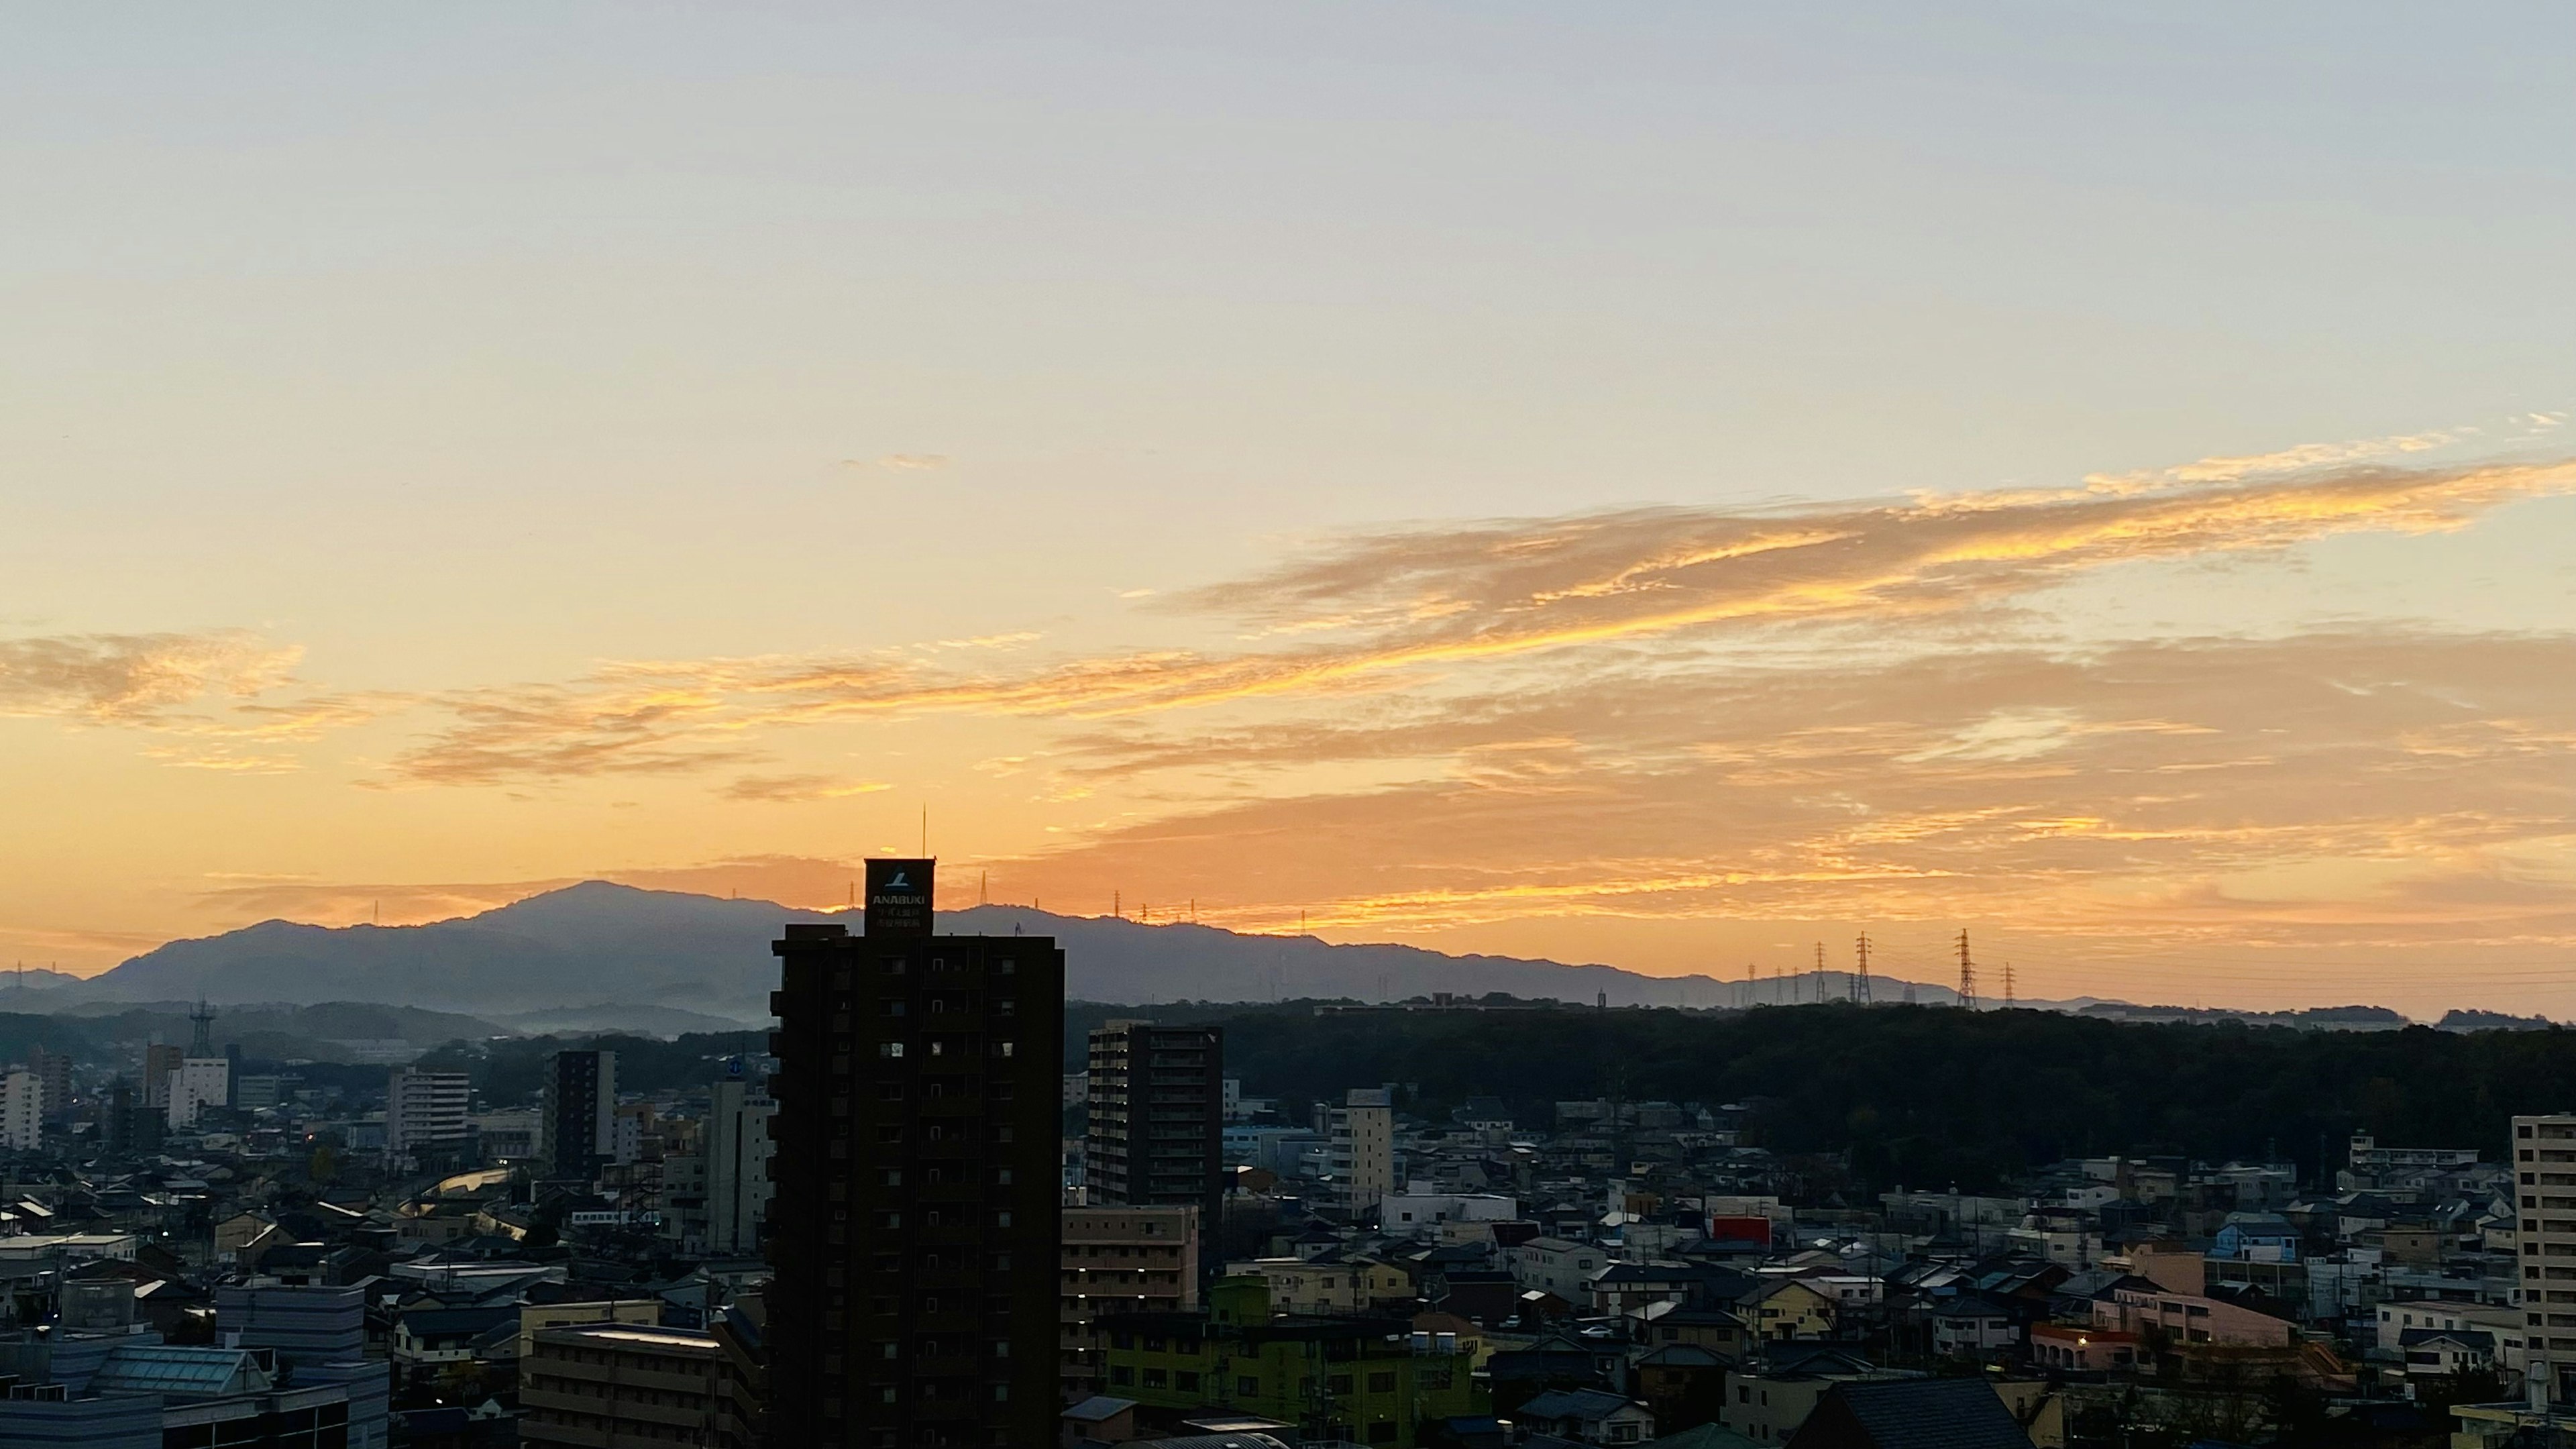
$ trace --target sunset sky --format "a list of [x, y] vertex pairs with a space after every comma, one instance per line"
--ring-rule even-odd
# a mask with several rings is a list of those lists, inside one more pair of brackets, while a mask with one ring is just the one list
[[2576, 1012], [2576, 8], [1437, 5], [62, 7], [18, 19], [0, 78], [0, 959], [91, 973], [160, 942], [264, 919], [429, 921], [587, 877], [838, 905], [860, 857], [931, 845], [952, 907], [977, 893], [1081, 915], [1194, 908], [1203, 922], [1741, 977], [1880, 942], [1879, 969], [1933, 981], [1959, 928], [2029, 996]]

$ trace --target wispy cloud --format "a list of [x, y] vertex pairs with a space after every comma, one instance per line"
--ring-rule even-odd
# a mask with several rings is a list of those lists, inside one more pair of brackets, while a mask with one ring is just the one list
[[273, 645], [246, 631], [220, 630], [195, 633], [92, 634], [0, 639], [0, 715], [61, 718], [100, 724], [156, 724], [169, 722], [175, 713], [211, 700], [245, 700], [288, 681], [302, 651], [293, 647]]
[[1820, 624], [1894, 625], [1962, 616], [2110, 566], [2277, 549], [2343, 532], [2455, 530], [2502, 503], [2576, 488], [2576, 464], [2516, 463], [2406, 470], [2337, 464], [2352, 444], [2299, 463], [2241, 459], [2064, 489], [1761, 511], [1667, 508], [1409, 529], [1340, 540], [1275, 570], [1168, 599], [1164, 606], [1303, 643], [1231, 653], [1165, 648], [1075, 658], [1017, 671], [941, 666], [912, 651], [843, 658], [750, 658], [615, 664], [570, 685], [533, 685], [452, 695], [449, 722], [393, 761], [396, 776], [426, 783], [487, 784], [518, 778], [695, 771], [745, 761], [758, 730], [936, 710], [1094, 720], [1257, 700], [1377, 694], [1424, 677], [1564, 653], [1687, 644]]
[[747, 775], [730, 782], [722, 792], [727, 798], [743, 801], [773, 803], [801, 803], [843, 798], [886, 791], [892, 788], [889, 783], [872, 780], [850, 780], [818, 774], [792, 774], [788, 775]]
[[85, 726], [133, 729], [176, 738], [144, 749], [144, 757], [172, 766], [244, 774], [283, 774], [301, 767], [297, 746], [397, 711], [411, 703], [407, 696], [382, 692], [320, 693], [280, 699], [264, 698], [292, 687], [302, 651], [241, 629], [189, 633], [64, 635], [0, 640], [0, 716], [50, 718]]
[[[1504, 916], [1605, 915], [1724, 920], [2008, 920], [2107, 956], [2249, 938], [2346, 947], [2514, 941], [2576, 946], [2576, 747], [2576, 638], [2397, 632], [2131, 644], [2081, 654], [1999, 649], [1843, 667], [1741, 668], [1678, 676], [1634, 668], [1501, 695], [1283, 722], [1221, 733], [1105, 734], [1067, 744], [1107, 771], [1305, 770], [1357, 760], [1417, 762], [1409, 782], [1374, 788], [1265, 793], [1114, 830], [1001, 871], [1015, 889], [1079, 899], [1110, 889], [1199, 897], [1211, 918], [1272, 927], [1296, 915], [1355, 930], [1440, 930]], [[1525, 754], [1548, 764], [1543, 790], [1495, 789], [1478, 771], [1487, 760]]]

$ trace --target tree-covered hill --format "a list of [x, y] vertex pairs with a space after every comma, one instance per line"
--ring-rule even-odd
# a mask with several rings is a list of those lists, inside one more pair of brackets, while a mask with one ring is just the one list
[[1548, 1125], [1556, 1101], [1621, 1094], [1632, 1100], [1757, 1103], [1751, 1123], [1760, 1143], [1785, 1152], [1851, 1151], [1854, 1174], [1867, 1186], [1995, 1186], [2021, 1168], [2076, 1154], [2171, 1153], [2209, 1160], [2265, 1157], [2339, 1166], [2348, 1135], [2360, 1129], [2394, 1144], [2473, 1145], [2500, 1155], [2512, 1113], [2576, 1109], [2576, 1030], [2331, 1032], [2234, 1025], [2127, 1024], [2029, 1010], [1968, 1013], [1949, 1008], [1828, 1004], [1724, 1013], [1575, 1009], [1315, 1015], [1311, 1006], [1117, 1008], [1075, 1002], [1068, 1009], [1068, 1045], [1095, 1022], [1116, 1014], [1223, 1024], [1228, 1068], [1250, 1094], [1309, 1100], [1384, 1081], [1414, 1085], [1419, 1108], [1437, 1113], [1475, 1093], [1503, 1097], [1526, 1124]]

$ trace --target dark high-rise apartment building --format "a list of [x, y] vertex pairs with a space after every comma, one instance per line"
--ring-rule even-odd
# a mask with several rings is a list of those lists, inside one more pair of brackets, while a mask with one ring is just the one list
[[612, 1051], [561, 1051], [550, 1057], [542, 1088], [538, 1151], [557, 1176], [593, 1176], [615, 1156], [616, 1054]]
[[1222, 1028], [1202, 1026], [1162, 1026], [1140, 1020], [1114, 1020], [1091, 1032], [1088, 1043], [1088, 1127], [1085, 1146], [1087, 1200], [1096, 1205], [1199, 1207], [1202, 1230], [1214, 1242], [1224, 1188]]
[[832, 1446], [895, 1449], [1046, 1446], [1057, 1441], [1057, 1259], [1063, 957], [1052, 938], [934, 936], [931, 860], [869, 860], [863, 936], [838, 924], [790, 925], [772, 948], [782, 959], [777, 1056], [767, 1251], [777, 1274], [766, 1295], [770, 1443], [781, 1449]]

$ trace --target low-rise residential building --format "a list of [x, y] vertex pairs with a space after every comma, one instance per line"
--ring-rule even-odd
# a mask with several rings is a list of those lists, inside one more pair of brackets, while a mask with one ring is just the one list
[[1205, 1312], [1106, 1315], [1097, 1322], [1109, 1395], [1167, 1412], [1218, 1409], [1298, 1425], [1305, 1437], [1413, 1449], [1425, 1426], [1467, 1413], [1474, 1402], [1470, 1363], [1460, 1351], [1442, 1352], [1435, 1336], [1414, 1334], [1402, 1318], [1273, 1316], [1266, 1286], [1258, 1277], [1228, 1277], [1211, 1286]]
[[1571, 1303], [1588, 1303], [1590, 1282], [1608, 1266], [1609, 1254], [1596, 1245], [1543, 1235], [1508, 1248], [1505, 1257], [1512, 1275], [1525, 1289], [1552, 1294]]
[[540, 1329], [520, 1365], [520, 1443], [602, 1449], [643, 1444], [708, 1444], [714, 1433], [717, 1403], [715, 1366], [718, 1346], [712, 1334], [691, 1330], [605, 1324]]
[[1199, 1305], [1201, 1252], [1198, 1208], [1185, 1206], [1102, 1207], [1082, 1206], [1062, 1209], [1059, 1269], [1059, 1353], [1064, 1392], [1069, 1402], [1101, 1393], [1105, 1381], [1093, 1324], [1103, 1313], [1193, 1312]]

